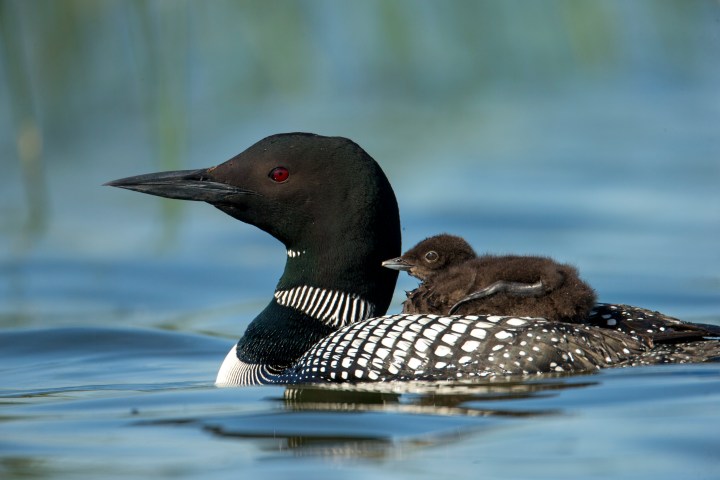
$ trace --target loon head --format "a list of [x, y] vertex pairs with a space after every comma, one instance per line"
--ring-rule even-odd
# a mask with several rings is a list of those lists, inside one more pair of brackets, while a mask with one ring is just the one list
[[462, 264], [469, 260], [476, 258], [476, 254], [471, 246], [463, 238], [447, 234], [439, 234], [425, 239], [399, 257], [383, 261], [382, 265], [387, 268], [400, 271], [406, 271], [411, 275], [423, 281], [431, 280], [439, 273], [445, 271], [449, 268]]
[[362, 297], [373, 304], [375, 313], [384, 313], [389, 306], [398, 274], [382, 267], [382, 260], [400, 254], [400, 226], [397, 202], [389, 182], [378, 164], [361, 148], [349, 139], [302, 133], [287, 133], [267, 137], [226, 162], [210, 168], [155, 173], [114, 180], [107, 185], [169, 198], [206, 202], [237, 219], [260, 228], [284, 243], [288, 252], [288, 262], [277, 289], [289, 289], [302, 285], [333, 289]]

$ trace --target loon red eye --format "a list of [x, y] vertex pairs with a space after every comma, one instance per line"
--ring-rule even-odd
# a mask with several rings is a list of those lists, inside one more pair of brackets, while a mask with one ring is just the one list
[[270, 171], [269, 176], [272, 180], [278, 183], [282, 183], [286, 181], [289, 177], [289, 172], [286, 167], [278, 166]]

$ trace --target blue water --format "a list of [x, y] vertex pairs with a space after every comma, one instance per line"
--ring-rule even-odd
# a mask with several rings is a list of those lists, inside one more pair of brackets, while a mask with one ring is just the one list
[[[575, 265], [604, 302], [630, 303], [691, 321], [720, 324], [720, 70], [717, 2], [543, 2], [542, 7], [511, 1], [441, 9], [423, 1], [356, 4], [349, 13], [328, 2], [287, 2], [282, 9], [251, 1], [246, 8], [214, 1], [205, 9], [181, 2], [136, 4], [99, 2], [92, 9], [68, 3], [5, 2], [3, 30], [0, 71], [4, 74], [24, 69], [7, 53], [19, 37], [28, 79], [16, 84], [5, 74], [0, 94], [0, 478], [104, 479], [123, 478], [537, 478], [720, 479], [720, 363], [607, 370], [591, 375], [522, 379], [470, 384], [390, 385], [385, 388], [216, 388], [212, 382], [227, 351], [269, 299], [284, 266], [285, 248], [262, 232], [235, 221], [207, 205], [168, 201], [101, 186], [107, 180], [164, 169], [196, 168], [220, 163], [268, 134], [297, 130], [351, 137], [377, 159], [391, 180], [400, 204], [404, 247], [442, 231], [464, 236], [479, 251], [545, 254]], [[415, 281], [401, 274], [390, 311], [394, 313]], [[33, 121], [41, 128], [42, 145], [26, 135]], [[32, 101], [23, 103], [20, 85], [32, 86]]]

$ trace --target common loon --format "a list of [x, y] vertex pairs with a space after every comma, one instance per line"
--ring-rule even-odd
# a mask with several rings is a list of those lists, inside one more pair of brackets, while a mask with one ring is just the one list
[[[267, 137], [226, 162], [211, 168], [148, 174], [115, 180], [108, 185], [170, 198], [207, 202], [233, 217], [266, 231], [284, 244], [287, 250], [286, 266], [268, 306], [250, 323], [240, 341], [231, 348], [215, 379], [218, 385], [285, 383], [460, 379], [500, 375], [587, 371], [609, 366], [676, 361], [702, 361], [720, 353], [720, 341], [681, 342], [720, 333], [720, 327], [696, 326], [633, 307], [597, 305], [586, 325], [502, 316], [383, 315], [389, 307], [398, 272], [382, 267], [382, 261], [400, 255], [401, 236], [398, 207], [392, 187], [378, 164], [351, 139], [292, 132]], [[654, 356], [657, 340], [662, 332], [673, 333], [678, 344]], [[637, 335], [634, 323], [659, 335]]]
[[409, 294], [403, 305], [403, 313], [511, 315], [516, 316], [542, 317], [548, 320], [572, 323], [582, 323], [587, 318], [596, 301], [595, 291], [579, 278], [577, 270], [569, 265], [558, 263], [548, 257], [507, 255], [503, 256], [487, 255], [477, 256], [471, 246], [462, 238], [444, 233], [425, 239], [399, 257], [382, 262], [385, 267], [407, 272], [424, 282]]

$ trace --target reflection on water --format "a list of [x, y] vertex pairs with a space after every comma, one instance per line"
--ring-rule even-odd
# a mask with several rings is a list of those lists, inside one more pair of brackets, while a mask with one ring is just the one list
[[414, 414], [479, 416], [498, 415], [523, 417], [553, 413], [548, 411], [492, 409], [491, 403], [485, 408], [467, 405], [466, 402], [490, 402], [502, 400], [524, 399], [548, 395], [552, 392], [569, 388], [577, 388], [593, 386], [596, 382], [565, 382], [561, 379], [551, 380], [546, 378], [554, 376], [549, 375], [540, 381], [521, 379], [503, 378], [487, 382], [468, 383], [426, 382], [365, 384], [354, 386], [340, 385], [289, 387], [285, 389], [284, 400], [287, 408], [294, 411], [381, 411]]
[[561, 409], [533, 408], [531, 403], [524, 408], [512, 408], [504, 404], [503, 408], [493, 408], [493, 402], [556, 396], [564, 390], [597, 386], [600, 382], [587, 380], [588, 376], [556, 378], [550, 375], [541, 379], [509, 379], [472, 383], [431, 383], [425, 382], [381, 384], [293, 386], [284, 388], [283, 398], [269, 399], [281, 405], [282, 409], [265, 413], [240, 414], [140, 422], [135, 425], [199, 426], [217, 436], [256, 442], [263, 451], [293, 451], [295, 455], [311, 455], [372, 458], [391, 456], [398, 450], [425, 448], [458, 441], [467, 436], [510, 426], [515, 419], [564, 414]]
[[[253, 416], [252, 420], [262, 420], [264, 425], [260, 426], [245, 418], [226, 418], [210, 419], [202, 422], [203, 428], [213, 434], [226, 438], [254, 442], [263, 452], [290, 453], [295, 456], [316, 456], [336, 458], [391, 458], [401, 452], [435, 447], [461, 441], [471, 435], [477, 435], [486, 430], [493, 430], [501, 426], [492, 421], [471, 422], [454, 419], [438, 419], [426, 416], [419, 417], [395, 413], [391, 417], [375, 414], [351, 415], [334, 413], [321, 415], [303, 414], [286, 414], [275, 416]], [[327, 428], [317, 428], [318, 421]]]

